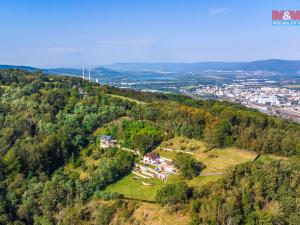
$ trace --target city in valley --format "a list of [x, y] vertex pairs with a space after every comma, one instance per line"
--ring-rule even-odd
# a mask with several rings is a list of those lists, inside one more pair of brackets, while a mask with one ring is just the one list
[[[250, 108], [256, 109], [262, 112], [288, 119], [293, 121], [300, 122], [300, 68], [293, 66], [294, 62], [286, 60], [263, 60], [253, 62], [245, 63], [241, 65], [237, 63], [211, 63], [207, 65], [204, 63], [193, 63], [189, 64], [185, 63], [157, 64], [116, 64], [106, 65], [90, 69], [72, 68], [44, 69], [45, 72], [52, 74], [61, 74], [71, 76], [77, 76], [81, 77], [85, 74], [83, 78], [89, 80], [102, 84], [118, 87], [124, 89], [133, 89], [145, 92], [174, 93], [187, 95], [195, 98], [225, 100], [238, 103]], [[280, 69], [282, 63], [291, 65], [289, 69]]]
[[187, 93], [192, 96], [197, 97], [209, 96], [214, 97], [221, 100], [228, 100], [234, 102], [240, 103], [247, 107], [256, 109], [262, 112], [283, 117], [283, 118], [290, 119], [295, 121], [300, 122], [300, 91], [298, 90], [289, 89], [284, 87], [262, 86], [256, 86], [256, 79], [251, 79], [244, 82], [242, 81], [238, 83], [227, 84], [221, 85], [200, 85], [195, 91]]
[[0, 4], [0, 117], [0, 225], [212, 225], [300, 225], [300, 1], [290, 0], [265, 1], [259, 0], [228, 1], [222, 0], [199, 1], [195, 0], [108, 1], [30, 0], [3, 0]]

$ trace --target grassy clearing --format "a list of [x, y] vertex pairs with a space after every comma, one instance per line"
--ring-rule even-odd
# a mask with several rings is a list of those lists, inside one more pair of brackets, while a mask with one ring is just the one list
[[[252, 152], [235, 148], [215, 149], [208, 151], [204, 142], [192, 139], [185, 138], [181, 137], [177, 137], [163, 142], [159, 147], [163, 148], [167, 148], [175, 150], [190, 151], [194, 153], [193, 155], [195, 159], [203, 163], [207, 167], [203, 170], [202, 174], [216, 173], [220, 173], [226, 170], [231, 167], [245, 162], [254, 160], [257, 155], [257, 153]], [[175, 159], [176, 152], [168, 151], [158, 148], [154, 151], [156, 151], [163, 157], [171, 159]]]
[[[178, 144], [183, 145], [187, 148], [193, 148], [193, 157], [197, 160], [203, 163], [206, 167], [201, 173], [201, 175], [191, 180], [184, 180], [179, 174], [170, 176], [167, 184], [174, 183], [181, 181], [185, 181], [189, 186], [198, 187], [217, 180], [231, 167], [248, 161], [252, 161], [258, 155], [255, 153], [235, 148], [217, 149], [206, 151], [205, 143], [191, 139], [177, 137], [161, 143], [161, 147], [165, 147], [169, 148], [178, 149]], [[142, 179], [133, 179], [137, 176], [131, 173], [120, 180], [108, 186], [104, 191], [117, 192], [129, 198], [145, 200], [155, 200], [156, 192], [166, 185], [159, 179], [145, 179], [144, 182], [153, 184], [153, 186], [146, 186], [142, 184]], [[100, 160], [94, 159], [90, 156], [86, 157], [83, 153], [81, 157], [86, 168], [81, 167], [75, 168], [72, 164], [65, 166], [65, 172], [69, 174], [77, 174], [81, 180], [87, 180], [91, 174], [98, 166]], [[167, 151], [159, 149], [155, 150], [163, 157], [173, 159], [178, 152]], [[124, 117], [112, 122], [113, 123], [118, 123], [126, 119], [130, 119], [128, 117]], [[97, 152], [97, 149], [93, 150]]]
[[164, 185], [165, 184], [161, 181], [157, 179], [146, 179], [144, 180], [145, 182], [153, 184], [153, 186], [145, 186], [141, 183], [142, 179], [141, 178], [137, 179], [133, 179], [137, 176], [133, 174], [130, 174], [125, 177], [117, 182], [108, 186], [104, 191], [117, 192], [121, 194], [122, 194], [126, 197], [131, 198], [145, 200], [155, 200], [155, 195], [157, 190], [161, 189]]
[[165, 148], [169, 148], [174, 150], [191, 151], [204, 151], [207, 149], [204, 142], [202, 141], [196, 140], [178, 136], [168, 140], [161, 143], [160, 147]]
[[212, 176], [200, 176], [196, 177], [191, 180], [187, 180], [186, 183], [190, 186], [194, 187], [198, 187], [202, 185], [206, 185], [208, 183], [216, 181], [222, 177], [222, 175], [214, 175]]
[[[217, 180], [230, 168], [234, 166], [245, 162], [254, 160], [257, 155], [256, 153], [251, 152], [235, 148], [218, 149], [214, 149], [207, 152], [203, 142], [190, 139], [185, 139], [183, 142], [180, 137], [169, 140], [161, 144], [161, 146], [171, 146], [175, 149], [179, 148], [175, 145], [179, 143], [183, 144], [187, 147], [194, 147], [193, 151], [195, 159], [203, 163], [206, 167], [201, 173], [201, 175], [191, 180], [184, 180], [179, 174], [170, 176], [167, 183], [175, 183], [180, 181], [184, 181], [191, 186], [198, 187]], [[153, 183], [153, 186], [145, 186], [141, 184], [141, 180], [134, 180], [135, 175], [130, 174], [119, 181], [107, 187], [105, 191], [114, 191], [124, 195], [126, 197], [145, 200], [154, 200], [156, 192], [165, 185], [162, 181], [156, 179], [144, 180], [148, 183]], [[173, 159], [178, 152], [167, 151], [157, 148], [156, 151], [163, 157]], [[172, 140], [174, 144], [170, 144]]]
[[[176, 137], [162, 143], [160, 147], [173, 149], [176, 150], [184, 150], [186, 149], [193, 152], [193, 157], [198, 161], [202, 162], [206, 167], [201, 173], [201, 175], [191, 180], [185, 180], [189, 185], [194, 186], [199, 186], [216, 180], [220, 178], [226, 171], [232, 167], [245, 162], [249, 161], [253, 161], [256, 157], [257, 153], [252, 152], [236, 148], [215, 149], [208, 151], [204, 142], [196, 140], [180, 137]], [[177, 153], [178, 152], [166, 151], [158, 148], [154, 151], [156, 151], [163, 157], [171, 159], [174, 159]], [[168, 183], [177, 182], [182, 180], [179, 175], [174, 175], [169, 178]]]
[[264, 161], [279, 160], [288, 160], [289, 158], [287, 157], [274, 155], [268, 154], [264, 155], [260, 155], [260, 157], [256, 160], [260, 161]]
[[[137, 210], [136, 209], [133, 215], [134, 220], [139, 222], [133, 224], [139, 224], [156, 225], [178, 225], [189, 224], [190, 220], [189, 217], [189, 213], [183, 210], [174, 211], [171, 214], [168, 207], [162, 207], [158, 205], [155, 204], [141, 203]], [[132, 224], [132, 223], [129, 222], [128, 224]]]
[[236, 165], [249, 161], [253, 161], [257, 155], [257, 153], [252, 152], [235, 148], [226, 148], [224, 149], [214, 149], [208, 152], [199, 151], [194, 154], [195, 159], [203, 163], [206, 167], [202, 172], [202, 174], [217, 173], [221, 173]]
[[123, 100], [128, 100], [126, 101], [132, 102], [138, 104], [148, 104], [145, 102], [141, 101], [127, 97], [118, 95], [110, 94], [105, 94], [111, 97], [116, 98]]
[[[133, 179], [137, 176], [133, 174], [130, 174], [125, 177], [117, 182], [110, 185], [104, 191], [113, 192], [117, 192], [124, 195], [126, 197], [135, 199], [148, 200], [155, 200], [155, 196], [157, 191], [167, 185], [160, 180], [156, 179], [144, 179], [145, 182], [153, 184], [153, 186], [145, 186], [141, 183], [142, 179]], [[167, 184], [176, 183], [182, 181], [186, 182], [190, 186], [196, 187], [207, 184], [207, 183], [215, 181], [221, 177], [220, 175], [206, 176], [199, 176], [191, 180], [185, 180], [180, 177], [180, 175], [171, 175], [167, 183]]]
[[160, 157], [167, 158], [173, 160], [175, 158], [176, 152], [173, 152], [159, 149], [158, 147], [156, 150], [155, 148], [155, 152], [159, 153]]

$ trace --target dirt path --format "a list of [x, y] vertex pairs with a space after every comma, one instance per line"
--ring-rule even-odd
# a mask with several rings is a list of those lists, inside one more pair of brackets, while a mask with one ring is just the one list
[[137, 155], [141, 155], [139, 151], [134, 150], [123, 147], [119, 145], [117, 145], [117, 148], [127, 151], [132, 152], [132, 153]]
[[189, 154], [193, 155], [195, 153], [193, 152], [180, 150], [176, 150], [168, 148], [158, 147], [160, 149], [165, 151], [178, 152]]
[[224, 175], [224, 173], [222, 172], [213, 172], [209, 173], [205, 173], [201, 174], [201, 172], [199, 176], [203, 177], [212, 176], [220, 175]]

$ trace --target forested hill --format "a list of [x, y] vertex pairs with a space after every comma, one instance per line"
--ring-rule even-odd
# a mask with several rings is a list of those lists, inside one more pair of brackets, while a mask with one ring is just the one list
[[[88, 154], [98, 143], [99, 137], [95, 131], [109, 123], [125, 117], [131, 118], [136, 122], [123, 124], [120, 137], [126, 140], [127, 146], [137, 149], [143, 154], [153, 149], [162, 141], [178, 135], [205, 141], [209, 148], [221, 148], [233, 146], [261, 153], [273, 153], [284, 156], [294, 156], [300, 154], [300, 125], [254, 111], [238, 105], [225, 102], [196, 100], [183, 96], [146, 93], [103, 86], [76, 78], [69, 77], [49, 76], [36, 72], [30, 72], [13, 69], [9, 70], [0, 70], [0, 224], [55, 224], [67, 214], [78, 215], [75, 205], [83, 205], [104, 188], [129, 173], [135, 160], [132, 154], [122, 151], [113, 150], [108, 153], [98, 153], [99, 165], [87, 180], [82, 181], [75, 175], [63, 173], [63, 167], [70, 162], [75, 168], [81, 166], [79, 156], [83, 150]], [[220, 191], [220, 187], [216, 187], [216, 196]], [[81, 219], [89, 215], [79, 215]]]

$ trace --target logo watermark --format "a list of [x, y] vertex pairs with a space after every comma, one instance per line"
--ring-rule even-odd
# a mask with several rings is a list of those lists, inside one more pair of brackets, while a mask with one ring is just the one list
[[272, 23], [273, 25], [292, 26], [300, 26], [300, 10], [273, 10], [272, 13]]

